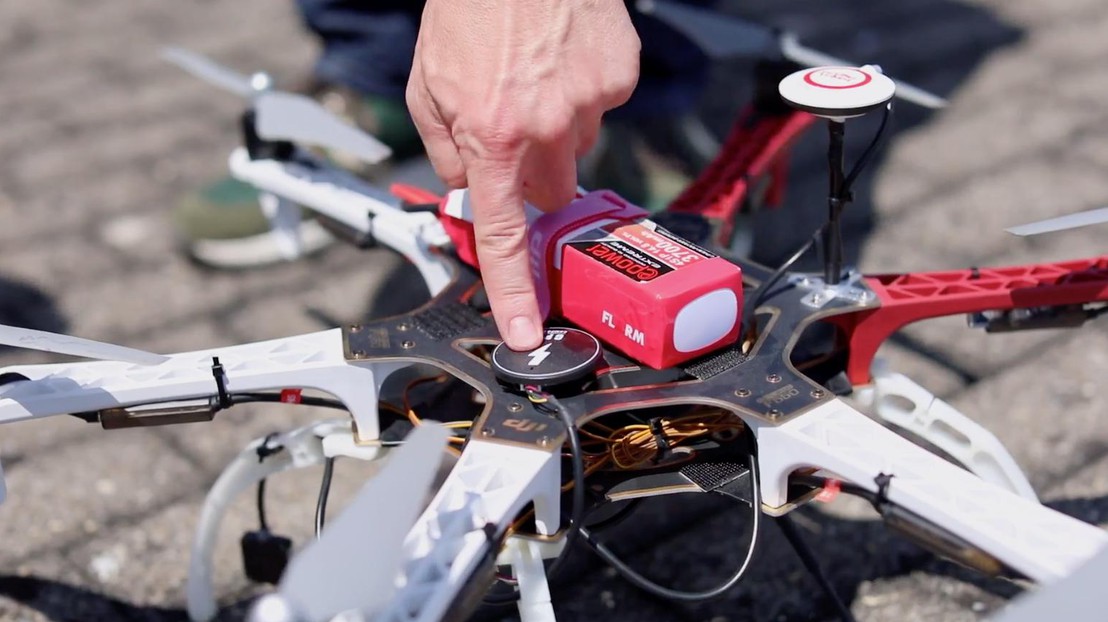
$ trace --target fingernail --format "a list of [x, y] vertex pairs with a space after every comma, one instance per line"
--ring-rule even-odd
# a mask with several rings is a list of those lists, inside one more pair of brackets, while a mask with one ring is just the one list
[[517, 316], [512, 318], [509, 324], [508, 344], [512, 349], [521, 350], [537, 346], [541, 340], [537, 326], [531, 318], [526, 316]]

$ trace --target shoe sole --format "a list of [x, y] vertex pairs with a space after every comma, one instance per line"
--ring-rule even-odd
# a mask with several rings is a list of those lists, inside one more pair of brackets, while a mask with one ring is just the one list
[[[275, 235], [271, 231], [243, 238], [194, 240], [188, 243], [187, 252], [197, 262], [207, 267], [223, 269], [245, 269], [263, 267], [291, 261], [281, 254]], [[319, 252], [332, 244], [336, 239], [315, 220], [306, 220], [300, 225], [301, 256], [311, 255]]]

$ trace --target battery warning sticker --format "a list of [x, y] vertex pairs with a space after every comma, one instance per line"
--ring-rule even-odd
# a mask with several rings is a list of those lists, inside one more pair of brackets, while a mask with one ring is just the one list
[[636, 250], [627, 244], [618, 240], [609, 239], [603, 240], [572, 242], [567, 245], [599, 262], [607, 265], [624, 275], [636, 281], [643, 282], [651, 281], [659, 276], [673, 271], [674, 269]]
[[654, 260], [676, 269], [715, 257], [716, 256], [703, 249], [679, 238], [659, 227], [640, 222], [640, 223], [610, 225], [607, 229], [612, 236], [624, 242]]

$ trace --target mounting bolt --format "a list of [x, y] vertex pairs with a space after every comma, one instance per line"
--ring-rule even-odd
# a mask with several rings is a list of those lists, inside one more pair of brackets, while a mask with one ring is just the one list
[[353, 324], [348, 327], [349, 332], [354, 333], [358, 332], [362, 329], [361, 325], [355, 324]]
[[735, 391], [734, 393], [737, 397], [744, 398], [751, 396], [751, 390], [743, 388]]
[[539, 440], [539, 445], [544, 448], [546, 448], [551, 444], [551, 440], [550, 438], [546, 436], [542, 436]]
[[810, 394], [812, 398], [820, 399], [824, 397], [826, 393], [823, 389], [813, 389]]
[[483, 427], [481, 430], [481, 435], [484, 436], [491, 436], [495, 434], [495, 429], [491, 427]]
[[767, 382], [772, 383], [779, 383], [782, 379], [781, 375], [773, 373], [775, 374], [769, 374], [766, 378]]
[[405, 340], [401, 343], [401, 347], [405, 349], [410, 349], [414, 347], [415, 346], [415, 342], [411, 340]]
[[509, 411], [515, 413], [521, 412], [523, 409], [523, 405], [520, 403], [511, 403], [507, 406]]
[[781, 410], [775, 408], [767, 411], [766, 415], [771, 418], [777, 418], [783, 415]]
[[352, 352], [353, 357], [358, 359], [367, 357], [366, 356], [366, 352], [361, 350], [356, 350]]
[[407, 332], [411, 328], [409, 324], [405, 322], [406, 323], [402, 323], [397, 326], [397, 330], [401, 332]]

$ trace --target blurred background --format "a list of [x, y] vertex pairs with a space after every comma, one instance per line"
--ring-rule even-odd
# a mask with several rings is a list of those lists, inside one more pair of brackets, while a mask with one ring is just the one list
[[[239, 142], [240, 101], [159, 60], [162, 45], [186, 46], [245, 73], [266, 69], [281, 82], [305, 74], [314, 62], [317, 42], [302, 29], [291, 1], [178, 2], [41, 0], [0, 5], [0, 322], [69, 333], [164, 353], [300, 334], [416, 303], [415, 275], [386, 250], [359, 251], [340, 245], [290, 264], [229, 272], [203, 267], [185, 257], [171, 215], [180, 198], [225, 174], [227, 154]], [[1106, 253], [1107, 225], [1023, 240], [1002, 231], [1009, 226], [1108, 204], [1108, 5], [1094, 0], [904, 0], [887, 3], [724, 0], [721, 10], [795, 30], [805, 44], [847, 59], [880, 64], [887, 73], [948, 96], [950, 107], [935, 113], [899, 104], [888, 143], [859, 182], [848, 218], [851, 256], [866, 272], [890, 272], [1053, 261]], [[239, 407], [204, 425], [110, 433], [68, 417], [10, 425], [0, 431], [0, 451], [10, 493], [0, 513], [0, 620], [182, 620], [189, 543], [204, 495], [224, 465], [251, 439], [310, 420], [310, 409]], [[962, 317], [914, 325], [882, 352], [894, 366], [994, 431], [1011, 450], [1046, 503], [1089, 522], [1108, 522], [1108, 321], [1077, 329], [990, 336], [966, 329]], [[981, 579], [888, 534], [866, 509], [840, 502], [798, 512], [799, 523], [859, 620], [983, 620], [1020, 591], [1014, 584]], [[828, 604], [775, 530], [768, 530], [752, 575], [724, 599], [692, 608], [658, 602], [639, 594], [582, 550], [553, 592], [562, 619], [697, 620], [834, 620]], [[738, 519], [716, 503], [698, 502], [660, 508], [622, 527], [621, 552], [657, 579], [688, 587], [707, 586], [739, 562], [742, 547], [726, 545]], [[825, 134], [815, 130], [797, 146], [784, 209], [761, 213], [752, 222], [755, 256], [771, 263], [784, 257], [819, 224], [825, 209]], [[256, 522], [248, 494], [237, 505], [224, 531], [215, 574], [226, 620], [238, 619], [255, 588], [243, 578], [236, 540]], [[307, 470], [271, 482], [269, 520], [301, 544], [309, 535], [320, 471]], [[699, 116], [720, 136], [750, 92], [751, 59], [717, 63]], [[333, 512], [364, 478], [366, 468], [343, 461], [337, 468]], [[3, 350], [4, 365], [58, 360], [42, 354]], [[868, 140], [874, 124], [865, 119], [847, 129], [854, 147]], [[427, 180], [430, 171], [417, 163], [404, 174]], [[513, 619], [510, 610], [483, 612], [482, 619]]]

